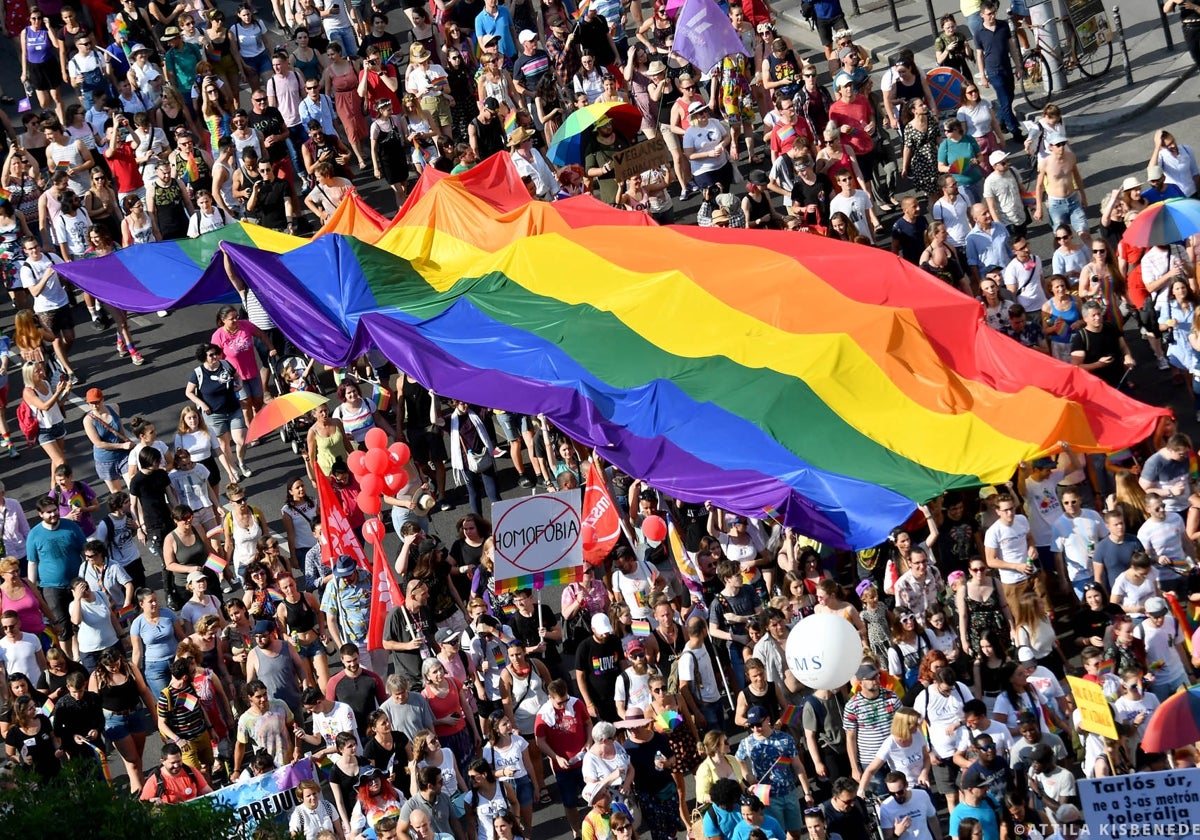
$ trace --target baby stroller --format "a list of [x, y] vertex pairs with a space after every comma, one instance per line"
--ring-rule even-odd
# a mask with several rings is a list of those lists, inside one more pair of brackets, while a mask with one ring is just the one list
[[[306, 391], [316, 393], [323, 393], [314, 371], [315, 360], [300, 356], [288, 356], [279, 361], [273, 368], [276, 390], [281, 395], [297, 391]], [[307, 434], [313, 422], [308, 415], [303, 415], [284, 424], [278, 431], [281, 441], [291, 447], [294, 453], [301, 455], [305, 454]]]

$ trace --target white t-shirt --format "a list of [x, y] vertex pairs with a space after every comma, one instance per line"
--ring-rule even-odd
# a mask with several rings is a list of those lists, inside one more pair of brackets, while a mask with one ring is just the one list
[[1006, 763], [1013, 740], [1011, 734], [1006, 726], [995, 721], [989, 719], [988, 727], [981, 729], [972, 729], [965, 727], [961, 731], [958, 744], [958, 751], [973, 751], [973, 740], [980, 735], [986, 735], [992, 738], [997, 751], [997, 755], [1002, 757]]
[[927, 746], [924, 736], [918, 731], [914, 731], [911, 742], [908, 746], [901, 746], [892, 735], [888, 735], [877, 752], [875, 758], [883, 759], [890, 769], [896, 771], [904, 773], [910, 785], [915, 785], [923, 769], [923, 759]]
[[948, 241], [956, 247], [965, 247], [966, 238], [971, 228], [970, 215], [970, 205], [960, 193], [954, 203], [950, 204], [944, 196], [938, 199], [932, 207], [931, 214], [934, 220], [941, 221], [947, 226]]
[[1053, 525], [1052, 531], [1054, 551], [1063, 553], [1069, 576], [1072, 582], [1092, 579], [1092, 559], [1096, 545], [1108, 535], [1108, 530], [1101, 516], [1095, 510], [1084, 508], [1077, 517], [1062, 516]]
[[[1023, 514], [1016, 514], [1012, 525], [1006, 525], [999, 519], [985, 533], [984, 546], [994, 549], [999, 560], [1011, 563], [1025, 563], [1028, 558], [1028, 547], [1027, 536], [1030, 530], [1029, 520]], [[1002, 584], [1015, 584], [1024, 581], [1029, 575], [1006, 569], [1000, 569], [999, 577]]]
[[[69, 305], [69, 299], [56, 270], [48, 279], [40, 294], [33, 298], [33, 308], [35, 313], [49, 312]], [[27, 259], [20, 267], [20, 278], [22, 287], [31, 288], [37, 284], [45, 271], [53, 265], [63, 264], [61, 256], [44, 251], [42, 259], [35, 262]]]
[[897, 821], [906, 817], [910, 818], [911, 824], [904, 833], [895, 836], [895, 840], [927, 840], [930, 836], [928, 821], [936, 818], [936, 811], [927, 792], [916, 788], [909, 790], [910, 798], [903, 804], [898, 803], [894, 796], [885, 800], [879, 808], [879, 822], [885, 830], [893, 829]]
[[951, 689], [949, 695], [943, 695], [935, 685], [929, 686], [920, 693], [914, 703], [914, 709], [928, 724], [928, 729], [932, 750], [940, 758], [949, 758], [957, 750], [960, 728], [947, 733], [948, 725], [955, 723], [962, 723], [964, 703], [974, 698], [969, 688], [961, 683], [956, 683]]
[[213, 212], [206, 214], [199, 210], [190, 217], [187, 234], [190, 239], [219, 229], [233, 221], [223, 209], [214, 205]]
[[[133, 525], [131, 517], [124, 515], [118, 516], [110, 515], [98, 521], [94, 538], [110, 546], [110, 561], [124, 568], [139, 557], [139, 551], [136, 542], [136, 529]], [[111, 538], [108, 532], [110, 521], [113, 532]]]
[[[1183, 541], [1186, 531], [1184, 520], [1178, 513], [1167, 511], [1163, 520], [1157, 520], [1152, 517], [1148, 518], [1138, 531], [1137, 538], [1146, 549], [1147, 554], [1156, 561], [1160, 558], [1167, 558], [1173, 561], [1183, 561], [1186, 557]], [[1169, 580], [1178, 576], [1177, 572], [1169, 568], [1160, 566], [1157, 570], [1162, 577]]]
[[1051, 671], [1044, 666], [1038, 665], [1027, 678], [1027, 682], [1034, 686], [1040, 696], [1050, 702], [1056, 702], [1065, 695], [1060, 683]]
[[1065, 470], [1055, 468], [1044, 481], [1036, 481], [1031, 478], [1026, 478], [1024, 500], [1029, 524], [1035, 545], [1049, 547], [1052, 543], [1052, 526], [1062, 514], [1062, 508], [1056, 493], [1056, 488], [1065, 475]]
[[1042, 275], [1041, 258], [1032, 257], [1033, 268], [1026, 267], [1023, 262], [1015, 258], [1004, 268], [1003, 277], [1004, 285], [1012, 291], [1015, 287], [1015, 300], [1024, 307], [1027, 313], [1038, 313], [1048, 299], [1042, 285]]
[[8, 674], [20, 673], [27, 676], [31, 684], [36, 685], [43, 673], [36, 656], [41, 650], [40, 640], [35, 634], [23, 632], [21, 638], [15, 641], [11, 640], [6, 632], [0, 642], [0, 658], [4, 663]]
[[628, 707], [647, 708], [653, 699], [649, 687], [649, 679], [658, 673], [652, 668], [648, 669], [646, 673], [639, 675], [631, 667], [624, 670], [616, 682], [615, 693], [615, 700], [624, 704]]
[[[685, 133], [682, 144], [687, 154], [693, 154], [699, 152], [710, 152], [722, 147], [729, 134], [728, 128], [721, 121], [710, 118], [704, 126], [691, 125]], [[691, 160], [690, 165], [694, 175], [704, 174], [718, 170], [728, 162], [728, 152], [724, 152], [716, 157]]]
[[1154, 627], [1149, 619], [1138, 625], [1133, 633], [1144, 640], [1147, 660], [1151, 671], [1157, 679], [1168, 684], [1186, 678], [1186, 671], [1176, 646], [1183, 638], [1175, 618], [1169, 614], [1164, 617], [1164, 625], [1160, 628]]
[[[1147, 599], [1157, 594], [1157, 569], [1151, 568], [1142, 583], [1134, 583], [1125, 573], [1121, 573], [1114, 582], [1112, 586], [1111, 594], [1119, 598], [1118, 604], [1127, 611], [1136, 606], [1144, 605]], [[1141, 613], [1140, 608], [1136, 613]]]
[[654, 571], [645, 561], [639, 561], [636, 569], [631, 575], [615, 570], [612, 576], [612, 582], [614, 590], [620, 593], [624, 601], [631, 611], [632, 618], [643, 620], [650, 618], [649, 598], [652, 590]]
[[354, 713], [348, 705], [342, 702], [334, 701], [332, 709], [328, 713], [316, 712], [312, 713], [312, 722], [313, 734], [322, 736], [325, 747], [334, 747], [337, 735], [342, 732], [353, 732], [361, 752], [361, 742], [358, 737], [356, 721]]
[[860, 234], [874, 242], [868, 211], [872, 208], [869, 196], [864, 190], [855, 190], [852, 196], [846, 196], [843, 192], [836, 195], [830, 202], [830, 214], [840, 212], [845, 214], [854, 224]]
[[718, 687], [712, 660], [705, 647], [701, 645], [695, 648], [686, 646], [679, 659], [678, 673], [680, 682], [689, 682], [695, 685], [697, 668], [699, 672], [700, 692], [700, 700], [704, 703], [711, 703], [720, 700], [720, 691]]

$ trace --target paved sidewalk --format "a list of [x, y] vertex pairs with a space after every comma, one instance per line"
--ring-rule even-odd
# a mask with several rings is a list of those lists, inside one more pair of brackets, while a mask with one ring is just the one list
[[[1126, 85], [1124, 62], [1119, 44], [1115, 45], [1112, 67], [1103, 78], [1095, 81], [1080, 78], [1078, 74], [1068, 78], [1068, 89], [1054, 94], [1071, 136], [1098, 133], [1149, 110], [1177, 90], [1197, 70], [1182, 40], [1177, 20], [1172, 16], [1174, 51], [1168, 52], [1155, 4], [1135, 0], [1121, 9], [1133, 75], [1133, 86]], [[853, 15], [851, 0], [841, 0], [856, 42], [872, 53], [877, 68], [885, 64], [889, 55], [904, 47], [912, 48], [923, 71], [936, 66], [926, 3], [922, 0], [898, 0], [896, 9], [901, 31], [894, 30], [886, 3], [875, 0], [860, 0], [863, 14]], [[799, 13], [799, 2], [784, 0], [773, 5], [779, 15], [780, 31], [792, 39], [800, 55], [814, 59], [821, 56], [819, 39]], [[933, 0], [936, 17], [952, 11], [965, 30], [956, 0]], [[1019, 93], [1015, 108], [1022, 120], [1028, 117], [1029, 109]]]

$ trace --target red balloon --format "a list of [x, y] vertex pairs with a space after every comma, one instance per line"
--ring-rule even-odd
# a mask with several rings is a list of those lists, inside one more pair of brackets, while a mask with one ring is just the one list
[[397, 442], [388, 447], [388, 451], [392, 461], [395, 466], [402, 467], [408, 464], [411, 458], [411, 453], [408, 445], [402, 442]]
[[361, 492], [357, 495], [357, 503], [361, 511], [367, 515], [374, 516], [380, 513], [382, 505], [381, 499], [379, 495], [371, 495]]
[[388, 440], [387, 433], [383, 430], [379, 428], [372, 428], [365, 434], [365, 442], [369, 451], [377, 449], [386, 450], [388, 445]]
[[364, 524], [362, 530], [364, 536], [368, 542], [375, 543], [380, 542], [384, 539], [385, 529], [383, 522], [376, 518], [370, 518]]
[[365, 474], [367, 470], [364, 462], [366, 453], [364, 451], [356, 449], [347, 456], [347, 465], [351, 472], [356, 477], [360, 477]]
[[656, 515], [651, 515], [642, 521], [642, 531], [644, 536], [647, 540], [660, 542], [666, 539], [667, 529], [665, 521], [660, 517]]
[[372, 449], [367, 451], [364, 458], [364, 462], [366, 469], [369, 473], [381, 478], [389, 471], [389, 457], [386, 449]]
[[359, 480], [360, 492], [368, 495], [377, 496], [383, 492], [384, 486], [384, 480], [380, 476], [373, 473], [368, 473]]
[[384, 485], [389, 493], [395, 494], [407, 484], [408, 476], [404, 473], [391, 472], [385, 475], [383, 479]]

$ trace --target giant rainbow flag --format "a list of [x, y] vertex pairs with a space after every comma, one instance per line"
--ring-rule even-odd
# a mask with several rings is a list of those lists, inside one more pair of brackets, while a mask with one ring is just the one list
[[[425, 176], [392, 223], [373, 217], [358, 203], [347, 201], [318, 237], [306, 244], [247, 225], [221, 231], [219, 247], [291, 341], [323, 363], [339, 367], [374, 345], [415, 378], [447, 397], [528, 414], [544, 413], [571, 436], [598, 448], [605, 459], [674, 496], [757, 516], [766, 508], [803, 533], [836, 546], [874, 546], [920, 502], [946, 491], [1009, 479], [1017, 462], [1047, 453], [1064, 440], [1080, 451], [1117, 450], [1149, 435], [1162, 411], [1143, 405], [1082, 371], [1020, 346], [985, 326], [979, 304], [887, 252], [801, 234], [654, 226], [643, 214], [617, 211], [586, 198], [530, 204], [506, 157], [498, 156], [462, 176]], [[96, 296], [136, 310], [165, 308], [170, 280], [179, 296], [170, 305], [216, 300], [228, 289], [219, 265], [202, 265], [215, 243], [139, 245], [103, 259], [70, 264], [63, 273]]]

